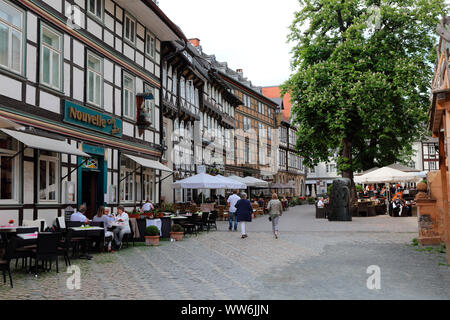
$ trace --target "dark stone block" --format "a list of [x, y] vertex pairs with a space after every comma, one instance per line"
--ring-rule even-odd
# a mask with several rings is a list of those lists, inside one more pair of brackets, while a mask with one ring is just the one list
[[329, 213], [328, 220], [331, 221], [352, 221], [352, 215], [350, 211], [350, 194], [351, 180], [346, 178], [342, 178], [334, 180], [332, 187], [330, 202], [332, 207]]

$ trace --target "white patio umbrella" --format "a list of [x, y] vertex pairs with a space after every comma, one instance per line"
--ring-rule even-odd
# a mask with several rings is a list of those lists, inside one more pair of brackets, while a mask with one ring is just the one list
[[205, 173], [202, 173], [176, 182], [171, 185], [175, 189], [234, 189], [238, 189], [243, 187], [241, 183], [237, 183], [231, 180], [224, 178], [225, 177], [212, 176]]
[[310, 192], [310, 187], [307, 186], [306, 189], [306, 196], [309, 197], [311, 193]]
[[311, 197], [316, 198], [316, 190], [315, 192], [316, 185], [314, 184], [313, 183], [312, 188]]
[[248, 176], [248, 177], [243, 178], [245, 184], [247, 184], [247, 186], [256, 187], [268, 187], [269, 185], [269, 183], [263, 180]]
[[405, 172], [388, 167], [384, 167], [373, 171], [361, 176], [354, 176], [354, 182], [360, 184], [385, 183], [413, 182], [419, 180], [417, 173], [409, 172]]
[[226, 190], [227, 189], [246, 189], [247, 187], [248, 186], [244, 183], [228, 178], [221, 175], [217, 175], [213, 177], [216, 178], [217, 178], [223, 181], [227, 186]]

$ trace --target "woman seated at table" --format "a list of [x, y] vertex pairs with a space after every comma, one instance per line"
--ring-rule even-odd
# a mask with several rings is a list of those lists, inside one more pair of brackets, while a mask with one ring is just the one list
[[125, 234], [130, 234], [131, 230], [129, 224], [129, 217], [127, 213], [125, 212], [125, 208], [122, 205], [118, 206], [116, 218], [116, 222], [123, 224], [119, 226], [113, 230], [115, 243], [117, 248], [120, 250], [122, 246], [122, 240]]
[[145, 204], [142, 206], [141, 210], [143, 213], [147, 213], [150, 212], [150, 211], [155, 209], [154, 206], [151, 201], [147, 199]]
[[93, 222], [103, 222], [105, 233], [105, 240], [108, 239], [108, 252], [112, 251], [111, 250], [111, 244], [113, 236], [113, 233], [107, 230], [112, 226], [111, 223], [110, 218], [106, 215], [105, 210], [105, 209], [102, 205], [98, 210], [97, 215], [93, 217]]

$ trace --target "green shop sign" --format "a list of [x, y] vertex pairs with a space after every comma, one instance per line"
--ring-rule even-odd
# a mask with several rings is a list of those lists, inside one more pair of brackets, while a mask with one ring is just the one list
[[100, 113], [96, 111], [83, 106], [78, 105], [69, 101], [65, 101], [65, 106], [64, 121], [75, 125], [98, 131], [115, 136], [122, 137], [122, 121], [111, 116]]

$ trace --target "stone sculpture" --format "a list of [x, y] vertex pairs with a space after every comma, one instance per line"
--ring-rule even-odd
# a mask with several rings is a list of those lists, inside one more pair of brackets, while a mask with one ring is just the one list
[[346, 178], [335, 179], [333, 183], [330, 200], [331, 208], [328, 219], [330, 221], [352, 221], [352, 216], [349, 209], [350, 201], [350, 197], [351, 179]]

